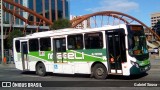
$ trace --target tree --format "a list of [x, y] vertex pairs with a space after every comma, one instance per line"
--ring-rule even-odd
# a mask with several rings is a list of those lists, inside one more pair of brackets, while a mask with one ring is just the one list
[[58, 20], [53, 22], [53, 26], [52, 24], [51, 29], [57, 30], [58, 29], [62, 29], [71, 27], [71, 24], [69, 20], [65, 19], [60, 19]]
[[14, 38], [23, 36], [23, 32], [19, 29], [14, 29], [16, 30], [11, 30], [13, 31], [9, 33], [11, 34], [8, 35], [7, 41], [7, 45], [9, 49], [12, 49], [13, 45], [13, 40]]

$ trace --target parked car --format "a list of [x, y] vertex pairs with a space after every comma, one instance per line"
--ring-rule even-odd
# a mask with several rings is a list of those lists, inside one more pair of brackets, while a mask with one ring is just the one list
[[157, 48], [149, 49], [149, 53], [154, 54], [159, 54], [159, 47], [155, 47]]

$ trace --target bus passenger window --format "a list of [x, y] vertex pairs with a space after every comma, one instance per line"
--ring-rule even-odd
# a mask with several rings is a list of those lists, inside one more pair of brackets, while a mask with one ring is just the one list
[[38, 51], [39, 50], [39, 46], [38, 39], [30, 39], [29, 42], [29, 51]]
[[101, 32], [97, 32], [99, 33], [93, 33], [85, 34], [85, 48], [88, 49], [94, 49], [103, 48], [103, 36]]
[[69, 35], [68, 38], [68, 49], [71, 50], [71, 49], [74, 50], [79, 49], [83, 49], [83, 35], [79, 34], [80, 35]]
[[58, 38], [60, 39], [55, 39], [55, 51], [58, 52], [66, 52], [66, 41], [65, 40], [67, 39], [63, 38]]
[[17, 40], [15, 42], [15, 47], [17, 52], [20, 52], [20, 42], [21, 41]]
[[49, 38], [40, 38], [40, 51], [50, 51], [51, 49], [51, 39]]

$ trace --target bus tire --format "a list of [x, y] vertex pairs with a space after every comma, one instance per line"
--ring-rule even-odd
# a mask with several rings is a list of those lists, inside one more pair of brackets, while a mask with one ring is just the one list
[[36, 74], [38, 74], [40, 76], [45, 76], [46, 74], [46, 69], [44, 64], [42, 63], [38, 63], [36, 66]]
[[105, 78], [109, 75], [107, 75], [107, 71], [106, 67], [102, 64], [95, 64], [93, 68], [93, 72], [92, 70], [93, 74], [93, 76], [97, 79], [107, 79]]

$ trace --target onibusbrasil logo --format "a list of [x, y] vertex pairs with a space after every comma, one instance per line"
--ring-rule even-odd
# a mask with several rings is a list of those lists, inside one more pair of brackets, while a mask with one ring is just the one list
[[2, 87], [42, 87], [42, 84], [40, 83], [26, 82], [2, 82]]

